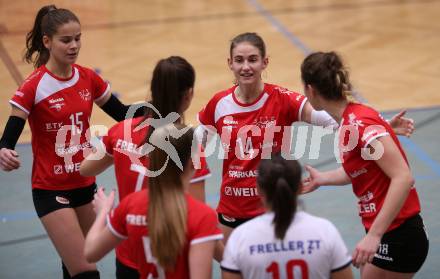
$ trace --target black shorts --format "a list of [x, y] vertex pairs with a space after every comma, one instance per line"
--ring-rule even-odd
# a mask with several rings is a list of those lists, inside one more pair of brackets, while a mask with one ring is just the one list
[[391, 271], [405, 273], [415, 273], [421, 268], [428, 254], [429, 243], [422, 217], [418, 214], [408, 219], [398, 227], [384, 234], [381, 240], [379, 248], [373, 260], [372, 264], [380, 268]]
[[236, 218], [227, 216], [221, 213], [218, 213], [218, 217], [219, 223], [223, 225], [231, 228], [235, 228], [244, 223], [254, 218]]
[[138, 273], [137, 269], [135, 269], [126, 265], [121, 262], [116, 258], [116, 278], [119, 279], [139, 279], [140, 277], [139, 273]]
[[66, 208], [74, 208], [90, 203], [94, 199], [94, 195], [97, 187], [95, 183], [91, 185], [86, 187], [70, 190], [55, 190], [33, 189], [32, 190], [33, 201], [38, 217], [41, 218], [50, 213], [59, 209]]

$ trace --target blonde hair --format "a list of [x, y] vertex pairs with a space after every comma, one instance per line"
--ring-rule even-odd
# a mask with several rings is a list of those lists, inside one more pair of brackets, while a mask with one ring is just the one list
[[[151, 141], [163, 139], [172, 145], [176, 150], [181, 163], [182, 168], [172, 160], [165, 150], [156, 147], [149, 156], [151, 170], [159, 170], [166, 164], [161, 174], [155, 177], [149, 177], [149, 194], [148, 217], [149, 236], [151, 241], [151, 248], [153, 256], [157, 259], [159, 264], [166, 269], [173, 269], [176, 263], [178, 256], [181, 254], [186, 243], [187, 221], [187, 205], [181, 176], [190, 159], [193, 135], [193, 129], [189, 128], [182, 124], [172, 124], [159, 128], [154, 131], [151, 137]], [[177, 128], [180, 131], [188, 130], [179, 137], [175, 138], [170, 135], [170, 131]]]

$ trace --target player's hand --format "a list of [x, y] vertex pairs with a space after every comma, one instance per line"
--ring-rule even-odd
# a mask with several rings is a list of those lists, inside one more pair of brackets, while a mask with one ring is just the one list
[[309, 173], [309, 177], [306, 178], [302, 180], [300, 194], [304, 194], [309, 193], [314, 191], [322, 185], [323, 185], [322, 176], [320, 172], [312, 167], [306, 164], [305, 168]]
[[6, 148], [1, 148], [0, 153], [0, 168], [5, 171], [11, 171], [20, 167], [20, 162], [18, 153], [14, 150], [13, 150]]
[[410, 118], [405, 118], [404, 115], [406, 114], [406, 110], [402, 110], [397, 114], [392, 117], [389, 122], [390, 126], [393, 128], [394, 132], [398, 135], [402, 135], [408, 137], [410, 137], [414, 131], [414, 120]]
[[92, 202], [94, 210], [97, 215], [101, 212], [105, 213], [106, 214], [110, 212], [113, 206], [114, 201], [115, 197], [115, 190], [112, 190], [108, 196], [105, 194], [104, 189], [103, 187], [99, 187], [96, 193], [95, 193], [93, 202]]
[[375, 236], [368, 233], [361, 241], [357, 244], [352, 256], [352, 261], [354, 266], [358, 268], [368, 263], [372, 262], [375, 254], [379, 247], [380, 242], [381, 238], [380, 236]]

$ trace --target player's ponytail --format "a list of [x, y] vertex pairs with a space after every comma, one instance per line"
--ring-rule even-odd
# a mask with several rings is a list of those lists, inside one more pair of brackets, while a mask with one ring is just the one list
[[[33, 63], [36, 68], [40, 67], [42, 65], [46, 64], [50, 56], [49, 50], [43, 45], [43, 36], [48, 36], [50, 39], [55, 34], [60, 26], [71, 21], [79, 22], [79, 20], [74, 13], [66, 9], [57, 9], [55, 5], [48, 5], [41, 8], [37, 13], [32, 30], [27, 33], [26, 38], [26, 51], [24, 55], [24, 60], [29, 63]], [[35, 52], [36, 54], [35, 59], [33, 56]]]
[[273, 222], [275, 229], [275, 236], [279, 239], [283, 239], [295, 215], [297, 206], [297, 192], [299, 187], [301, 176], [301, 168], [298, 162], [294, 160], [287, 160], [282, 157], [280, 153], [278, 153], [272, 156], [272, 159], [262, 160], [258, 169], [258, 188], [264, 198], [265, 202], [268, 207], [274, 214]]
[[[151, 100], [150, 104], [154, 106], [155, 110], [148, 108], [144, 119], [152, 117], [156, 119], [160, 118], [164, 118], [171, 113], [182, 113], [182, 105], [186, 94], [189, 94], [189, 90], [194, 87], [195, 79], [195, 70], [189, 62], [180, 56], [172, 56], [160, 60], [155, 67], [153, 73], [151, 83]], [[148, 142], [149, 137], [153, 131], [153, 127], [150, 126], [149, 132], [144, 142]], [[182, 114], [176, 122], [179, 123], [184, 123]]]
[[349, 78], [349, 74], [340, 57], [336, 52], [316, 52], [307, 56], [304, 60], [301, 66], [301, 74], [304, 84], [309, 84], [316, 88], [321, 95], [326, 99], [336, 101], [351, 97], [352, 87]]
[[173, 159], [172, 150], [164, 150], [158, 147], [155, 148], [150, 155], [150, 163], [149, 170], [156, 171], [162, 168], [164, 169], [157, 177], [149, 177], [148, 232], [150, 239], [152, 253], [162, 267], [166, 269], [172, 269], [175, 265], [178, 255], [181, 253], [186, 242], [187, 220], [187, 205], [181, 177], [190, 160], [193, 135], [193, 128], [189, 129], [179, 137], [175, 138], [170, 135], [171, 129], [182, 131], [188, 128], [181, 124], [171, 124], [158, 128], [151, 136], [152, 142], [159, 140], [169, 143], [177, 153], [179, 159], [184, 169], [180, 169], [178, 165]]

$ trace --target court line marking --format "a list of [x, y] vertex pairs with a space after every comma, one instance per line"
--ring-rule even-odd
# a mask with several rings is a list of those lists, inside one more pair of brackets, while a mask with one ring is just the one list
[[414, 142], [408, 138], [403, 137], [399, 137], [399, 139], [404, 146], [405, 147], [413, 153], [436, 173], [439, 178], [440, 176], [440, 163], [430, 157], [427, 152], [426, 152], [419, 146]]
[[21, 85], [24, 79], [22, 75], [13, 61], [7, 50], [4, 45], [2, 40], [0, 36], [0, 59], [2, 60], [13, 79], [17, 85], [17, 87]]
[[41, 234], [39, 235], [31, 236], [13, 240], [11, 240], [0, 242], [0, 247], [14, 245], [23, 243], [28, 242], [40, 240], [46, 239], [48, 238], [47, 234]]
[[[256, 0], [247, 0], [248, 3], [256, 9], [258, 13], [262, 15], [265, 18], [283, 35], [296, 47], [300, 49], [306, 57], [307, 56], [314, 51], [298, 38], [299, 37], [292, 32], [282, 24], [279, 20], [274, 17], [270, 11], [266, 9]], [[352, 94], [355, 99], [363, 103], [368, 103], [367, 99], [364, 98], [357, 90], [353, 89]]]

